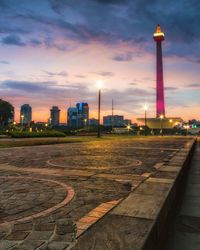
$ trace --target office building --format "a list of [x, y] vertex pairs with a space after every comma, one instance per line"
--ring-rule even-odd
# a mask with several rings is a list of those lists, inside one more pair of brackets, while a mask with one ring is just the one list
[[51, 110], [50, 111], [50, 123], [52, 126], [56, 126], [59, 125], [60, 121], [60, 111], [58, 107], [57, 106], [53, 106]]
[[92, 126], [98, 126], [98, 119], [94, 118], [90, 118], [92, 119], [89, 119], [89, 125]]
[[21, 106], [20, 113], [20, 123], [23, 125], [30, 125], [30, 124], [32, 120], [32, 107], [28, 104], [24, 104]]
[[67, 124], [69, 128], [78, 128], [78, 109], [75, 107], [70, 107], [69, 109], [68, 107], [67, 114]]
[[103, 119], [103, 125], [106, 126], [110, 126], [119, 127], [124, 126], [124, 116], [118, 115], [107, 115], [109, 116], [104, 116]]
[[87, 126], [89, 123], [89, 107], [88, 103], [77, 103], [76, 105], [78, 112], [78, 127], [81, 127], [79, 128]]

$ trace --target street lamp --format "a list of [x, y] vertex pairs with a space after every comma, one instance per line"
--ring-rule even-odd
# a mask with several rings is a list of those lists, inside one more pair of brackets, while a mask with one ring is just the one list
[[148, 107], [146, 103], [143, 108], [144, 108], [145, 114], [145, 136], [147, 136], [147, 113]]
[[162, 121], [164, 117], [163, 115], [160, 115], [160, 122], [161, 120], [160, 125], [161, 131], [160, 131], [163, 137], [163, 122]]
[[128, 132], [129, 135], [131, 127], [129, 123], [127, 126]]
[[23, 125], [24, 115], [21, 115], [21, 119], [22, 131], [23, 129]]
[[96, 83], [98, 88], [98, 129], [97, 136], [99, 139], [101, 135], [100, 132], [100, 113], [101, 109], [100, 111], [101, 101], [101, 90], [103, 86], [103, 82], [102, 80], [98, 80]]
[[189, 125], [186, 125], [186, 136], [188, 136], [188, 133]]
[[85, 128], [87, 124], [87, 119], [85, 117], [84, 122]]

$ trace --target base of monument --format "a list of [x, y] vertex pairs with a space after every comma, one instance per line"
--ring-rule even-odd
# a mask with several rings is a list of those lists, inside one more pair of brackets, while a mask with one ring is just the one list
[[[147, 118], [146, 121], [146, 126], [150, 128], [151, 129], [171, 129], [178, 125], [179, 124], [183, 122], [182, 118], [178, 117], [166, 117], [162, 119], [160, 118]], [[137, 118], [137, 121], [142, 123], [144, 126], [145, 122], [145, 118]]]

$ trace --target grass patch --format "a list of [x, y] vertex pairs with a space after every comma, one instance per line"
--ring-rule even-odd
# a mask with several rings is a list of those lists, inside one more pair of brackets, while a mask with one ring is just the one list
[[100, 138], [95, 137], [97, 136], [73, 136], [54, 138], [47, 138], [43, 137], [37, 138], [16, 138], [0, 139], [0, 148], [18, 147], [27, 146], [49, 145], [53, 144], [72, 143], [82, 143], [87, 142], [104, 141], [108, 141], [115, 140], [119, 141], [128, 140], [128, 141], [133, 140], [169, 140], [177, 138], [182, 139], [186, 139], [186, 137], [168, 136], [170, 137], [158, 136], [149, 136], [145, 137], [124, 135], [114, 135], [110, 136], [105, 135], [107, 136], [103, 136]]

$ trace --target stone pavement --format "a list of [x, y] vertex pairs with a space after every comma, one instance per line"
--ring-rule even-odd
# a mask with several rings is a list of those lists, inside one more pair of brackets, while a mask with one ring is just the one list
[[[191, 138], [149, 138], [91, 142], [41, 146], [0, 149], [0, 250], [10, 249], [14, 250], [51, 249], [87, 249], [104, 249], [97, 244], [99, 238], [95, 236], [93, 241], [88, 241], [87, 238], [95, 229], [100, 238], [104, 236], [102, 242], [108, 249], [124, 249], [123, 244], [134, 241], [139, 247], [144, 236], [151, 226], [151, 222], [155, 217], [157, 209], [164, 199], [163, 192], [167, 193], [174, 177], [176, 176], [183, 158], [179, 157], [173, 162], [173, 157], [182, 150], [183, 154], [187, 154], [187, 148], [191, 143]], [[155, 204], [152, 210], [145, 210], [145, 200], [148, 196], [153, 198], [149, 205]], [[125, 230], [124, 239], [118, 236]], [[136, 231], [129, 230], [136, 227]]]
[[170, 233], [169, 238], [166, 243], [168, 245], [164, 248], [167, 250], [196, 250], [200, 249], [200, 141], [198, 141], [196, 149], [190, 167], [187, 180], [186, 186], [182, 203], [176, 217], [175, 222], [172, 227]]

